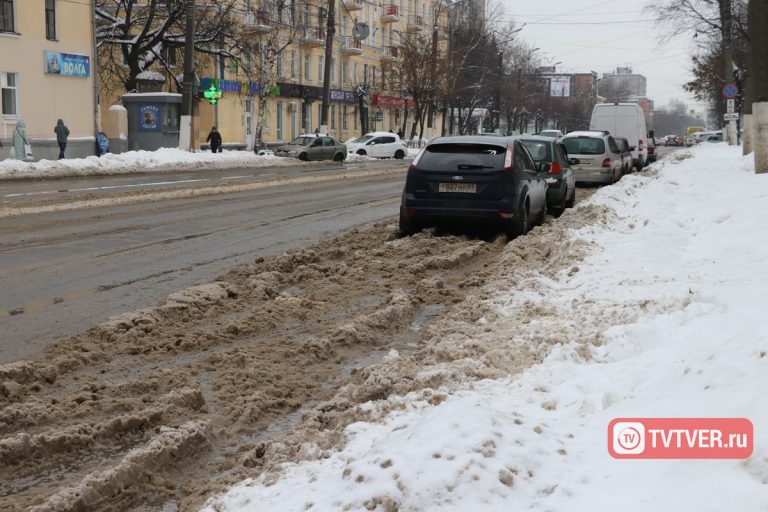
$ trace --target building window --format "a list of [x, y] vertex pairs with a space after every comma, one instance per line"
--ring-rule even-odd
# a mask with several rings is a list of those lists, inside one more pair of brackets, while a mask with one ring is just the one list
[[306, 54], [304, 58], [304, 79], [310, 81], [311, 79], [311, 55]]
[[296, 51], [292, 49], [291, 54], [290, 66], [291, 72], [291, 78], [296, 78]]
[[45, 0], [45, 12], [46, 34], [46, 38], [49, 40], [56, 40], [56, 0]]
[[14, 11], [14, 4], [13, 0], [0, 0], [0, 32], [15, 32]]
[[175, 48], [171, 47], [166, 47], [163, 49], [162, 56], [163, 59], [169, 67], [177, 67], [177, 53]]
[[358, 109], [356, 106], [353, 111], [353, 126], [354, 130], [357, 130], [358, 128]]
[[336, 59], [332, 57], [331, 61], [330, 78], [331, 83], [335, 83], [336, 81]]
[[318, 61], [318, 81], [324, 81], [324, 71], [325, 57], [321, 55]]
[[285, 76], [284, 69], [284, 57], [282, 53], [280, 53], [277, 58], [277, 71], [278, 77], [282, 77], [281, 78]]
[[336, 105], [331, 105], [331, 109], [330, 128], [334, 130], [336, 129]]
[[348, 114], [346, 105], [342, 105], [342, 130], [347, 130], [348, 128], [348, 122], [347, 118]]
[[277, 137], [278, 141], [283, 139], [283, 102], [276, 102], [276, 109]]
[[13, 116], [17, 115], [17, 109], [16, 80], [17, 78], [16, 73], [0, 73], [0, 81], [2, 101], [2, 115], [7, 116]]
[[348, 69], [348, 63], [345, 59], [342, 62], [342, 76], [341, 76], [343, 84], [347, 84], [349, 82]]

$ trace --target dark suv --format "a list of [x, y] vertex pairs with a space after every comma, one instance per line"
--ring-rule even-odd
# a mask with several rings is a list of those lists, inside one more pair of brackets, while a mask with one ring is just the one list
[[477, 136], [443, 137], [433, 139], [415, 158], [408, 171], [401, 204], [399, 225], [401, 234], [410, 235], [429, 225], [469, 221], [476, 226], [490, 225], [502, 228], [510, 238], [527, 232], [532, 220], [542, 222], [546, 212], [546, 172], [537, 172], [533, 159], [519, 137]]

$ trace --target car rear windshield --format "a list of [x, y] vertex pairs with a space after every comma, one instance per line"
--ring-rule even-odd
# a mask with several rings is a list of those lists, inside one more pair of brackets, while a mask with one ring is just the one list
[[523, 140], [523, 143], [529, 151], [534, 160], [538, 163], [541, 162], [552, 162], [551, 144], [547, 142]]
[[560, 135], [559, 132], [555, 131], [545, 131], [547, 130], [540, 132], [540, 136], [551, 137], [557, 137]]
[[566, 148], [568, 154], [601, 154], [605, 153], [605, 146], [604, 142], [601, 138], [585, 137], [573, 137], [571, 138], [566, 138], [562, 141]]
[[502, 146], [487, 144], [457, 143], [434, 144], [427, 147], [419, 162], [418, 167], [431, 170], [439, 170], [484, 169], [502, 169], [504, 163], [506, 148]]

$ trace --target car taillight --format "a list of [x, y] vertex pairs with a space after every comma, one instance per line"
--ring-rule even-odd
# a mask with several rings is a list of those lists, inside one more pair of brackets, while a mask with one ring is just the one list
[[504, 164], [504, 170], [512, 170], [512, 147], [510, 144], [506, 149]]
[[557, 162], [552, 162], [551, 165], [550, 169], [547, 174], [560, 174], [562, 170], [561, 165]]
[[602, 163], [602, 167], [611, 167], [611, 159], [609, 158], [605, 158]]
[[419, 161], [424, 152], [426, 151], [427, 147], [425, 146], [419, 151], [414, 159], [408, 168], [415, 169], [418, 164]]

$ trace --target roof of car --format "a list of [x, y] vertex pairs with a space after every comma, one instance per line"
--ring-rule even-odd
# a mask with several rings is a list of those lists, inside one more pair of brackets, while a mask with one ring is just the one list
[[609, 135], [609, 133], [605, 131], [593, 130], [586, 130], [582, 131], [578, 131], [570, 132], [563, 137], [565, 138], [590, 136], [593, 137], [603, 135]]
[[510, 143], [521, 138], [520, 136], [503, 136], [492, 134], [484, 134], [482, 135], [445, 136], [432, 139], [429, 144], [434, 144], [438, 143], [442, 144], [451, 143], [481, 143], [502, 145]]
[[397, 137], [397, 134], [390, 132], [377, 131], [375, 132], [369, 132], [364, 135], [365, 136], [392, 136]]
[[522, 140], [527, 141], [550, 142], [558, 142], [560, 138], [555, 138], [537, 135], [522, 135], [518, 137]]

